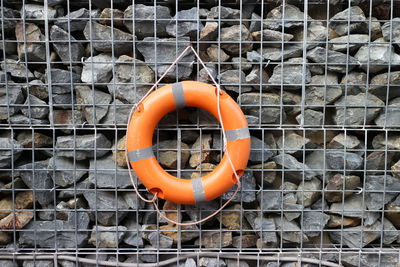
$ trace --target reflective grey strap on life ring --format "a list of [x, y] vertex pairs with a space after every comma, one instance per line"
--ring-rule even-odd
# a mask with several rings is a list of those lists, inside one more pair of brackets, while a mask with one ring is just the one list
[[172, 84], [172, 91], [174, 99], [175, 105], [176, 105], [176, 109], [180, 109], [186, 106], [186, 102], [184, 94], [183, 86], [181, 82], [177, 83]]
[[228, 141], [232, 141], [249, 138], [250, 136], [249, 130], [248, 127], [245, 127], [241, 128], [229, 130], [226, 130], [225, 132], [227, 140]]
[[128, 157], [130, 162], [133, 162], [143, 160], [145, 159], [154, 157], [153, 148], [154, 147], [150, 146], [145, 148], [134, 150], [128, 151]]
[[191, 179], [192, 181], [192, 188], [196, 204], [197, 203], [205, 201], [206, 201], [206, 197], [203, 186], [202, 179], [203, 178], [200, 177]]

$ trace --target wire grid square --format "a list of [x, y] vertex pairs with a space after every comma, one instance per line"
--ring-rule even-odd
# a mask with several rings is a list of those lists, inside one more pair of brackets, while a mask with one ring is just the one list
[[[306, 258], [353, 266], [397, 266], [399, 262], [399, 138], [398, 128], [399, 44], [398, 33], [399, 1], [235, 1], [192, 2], [112, 1], [106, 6], [100, 1], [44, 1], [44, 5], [36, 2], [14, 2], [1, 0], [2, 62], [0, 105], [1, 149], [1, 201], [2, 255], [12, 255], [14, 263], [23, 264], [15, 253], [35, 255], [52, 252], [56, 263], [64, 267], [61, 255], [80, 256], [100, 261], [164, 264], [167, 259], [174, 266], [180, 264], [206, 266], [210, 264], [236, 266], [240, 263], [259, 266], [275, 263], [284, 266], [312, 264]], [[149, 89], [188, 44], [193, 46], [221, 85], [238, 103], [246, 115], [252, 138], [252, 152], [241, 190], [231, 205], [209, 222], [191, 227], [170, 225], [158, 217], [154, 207], [139, 200], [133, 191], [124, 160], [124, 137], [130, 109]], [[201, 176], [215, 168], [223, 154], [223, 144], [219, 125], [215, 119], [203, 110], [188, 107], [165, 115], [154, 134], [155, 156], [169, 173], [185, 179]], [[169, 217], [184, 221], [197, 220], [209, 214], [230, 197], [232, 190], [214, 201], [194, 206], [178, 205], [160, 200], [158, 204]], [[159, 85], [190, 79], [211, 82], [193, 54], [187, 54]], [[152, 198], [142, 184], [139, 191]], [[323, 262], [311, 262], [323, 266]]]

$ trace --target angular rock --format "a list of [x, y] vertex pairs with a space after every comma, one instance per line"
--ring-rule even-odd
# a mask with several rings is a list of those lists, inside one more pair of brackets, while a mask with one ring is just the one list
[[297, 198], [298, 198], [297, 203], [303, 205], [304, 207], [308, 207], [312, 205], [320, 196], [321, 195], [322, 185], [321, 181], [317, 178], [312, 178], [311, 180], [302, 182], [299, 185], [297, 189], [297, 194], [296, 192]]
[[329, 228], [333, 228], [344, 227], [352, 227], [360, 225], [361, 221], [361, 219], [360, 218], [356, 218], [344, 217], [336, 215], [330, 215], [329, 221], [328, 222], [326, 226]]
[[111, 25], [116, 26], [123, 26], [124, 24], [124, 12], [118, 9], [114, 8], [104, 8], [101, 13], [100, 16], [100, 23], [103, 24], [111, 26]]
[[233, 237], [232, 246], [236, 248], [246, 248], [255, 247], [257, 242], [258, 237], [255, 235], [243, 235], [239, 236], [235, 236]]
[[53, 180], [51, 176], [48, 172], [48, 161], [37, 161], [34, 163], [29, 163], [18, 167], [20, 174], [20, 176], [24, 183], [30, 188], [35, 190], [35, 198], [41, 205], [45, 205], [51, 203], [54, 199], [54, 194], [53, 192], [54, 184]]
[[225, 24], [230, 25], [234, 25], [239, 24], [239, 20], [241, 16], [242, 11], [241, 10], [223, 6], [215, 6], [210, 9], [210, 12], [208, 12], [207, 17], [212, 19], [219, 20], [219, 19]]
[[13, 32], [18, 21], [17, 18], [18, 20], [21, 16], [19, 12], [19, 11], [6, 7], [3, 6], [0, 10], [3, 20], [3, 26], [5, 33]]
[[33, 221], [28, 224], [20, 234], [19, 243], [28, 246], [37, 246], [43, 248], [54, 248], [55, 245], [60, 248], [81, 247], [85, 245], [88, 237], [88, 233], [84, 231], [87, 230], [89, 225], [89, 215], [84, 211], [79, 209], [75, 212], [68, 213], [68, 221], [57, 220], [53, 221]]
[[194, 18], [198, 18], [199, 11], [197, 7], [190, 8], [192, 9], [178, 11], [168, 24], [166, 28], [167, 33], [172, 36], [177, 37], [189, 36], [193, 38], [197, 38], [197, 32], [201, 31], [203, 25]]
[[386, 218], [388, 218], [395, 227], [399, 227], [400, 225], [400, 196], [397, 197], [392, 201], [387, 204], [385, 208], [386, 209], [385, 214]]
[[[176, 57], [183, 52], [186, 47], [191, 43], [188, 37], [183, 37], [179, 38], [179, 42], [177, 43], [176, 39], [172, 38], [162, 39], [150, 37], [146, 37], [142, 41], [138, 42], [137, 47], [139, 51], [144, 57], [146, 63], [157, 73], [160, 78], [169, 67], [171, 63], [175, 61]], [[177, 66], [175, 65], [171, 70], [165, 77], [168, 79], [175, 80], [177, 79], [182, 80], [188, 79], [191, 75], [193, 66], [189, 63], [181, 63]], [[189, 53], [184, 56], [181, 59], [182, 62], [190, 62], [194, 61], [194, 57], [193, 53]], [[158, 62], [164, 62], [160, 64], [157, 64], [157, 68], [155, 67], [156, 57]], [[157, 47], [157, 50], [154, 48]]]
[[248, 92], [252, 90], [252, 88], [253, 87], [244, 85], [245, 83], [246, 85], [246, 75], [243, 71], [237, 70], [227, 70], [219, 75], [219, 80], [221, 84], [226, 90], [233, 91], [237, 93], [244, 93]]
[[[86, 190], [83, 194], [89, 205], [90, 209], [97, 212], [97, 220], [100, 224], [105, 225], [116, 225], [127, 215], [127, 211], [126, 211], [129, 207], [126, 202], [121, 195], [116, 196], [115, 193], [102, 191]], [[119, 215], [116, 218], [116, 212]]]
[[281, 5], [271, 10], [266, 16], [263, 23], [266, 28], [274, 30], [279, 30], [283, 27], [288, 29], [304, 25], [303, 24], [304, 18], [304, 14], [298, 7], [288, 4], [284, 4], [286, 5]]
[[381, 44], [385, 41], [381, 38], [380, 38], [367, 45], [362, 46], [354, 56], [354, 58], [360, 62], [362, 69], [371, 73], [375, 73], [380, 71], [386, 69], [389, 64], [396, 65], [400, 65], [400, 55], [395, 52], [393, 46], [388, 43]]
[[306, 109], [303, 115], [301, 114], [300, 113], [297, 117], [296, 115], [296, 120], [300, 125], [309, 126], [322, 126], [324, 122], [324, 113], [319, 111], [317, 111], [310, 109]]
[[226, 265], [224, 261], [220, 258], [221, 259], [215, 258], [205, 257], [201, 257], [198, 262], [198, 266], [201, 267], [225, 267]]
[[400, 260], [399, 262], [398, 255], [395, 253], [391, 253], [379, 255], [380, 254], [354, 254], [350, 253], [348, 254], [346, 253], [342, 258], [342, 262], [350, 266], [364, 265], [365, 266], [376, 267], [387, 266], [394, 267], [399, 264]]
[[344, 96], [335, 102], [336, 109], [335, 114], [333, 118], [337, 125], [362, 125], [369, 124], [379, 113], [384, 105], [384, 102], [375, 96], [371, 94], [360, 93], [357, 95]]
[[345, 53], [349, 50], [350, 53], [357, 51], [359, 48], [370, 40], [370, 38], [368, 34], [351, 34], [349, 35], [343, 36], [331, 39], [329, 43], [330, 44], [330, 48], [331, 50]]
[[197, 226], [193, 225], [187, 225], [180, 227], [183, 231], [181, 232], [180, 228], [178, 231], [178, 226], [176, 225], [173, 226], [169, 225], [164, 225], [160, 227], [160, 229], [162, 234], [169, 237], [173, 239], [175, 245], [179, 242], [187, 242], [194, 239], [195, 238], [199, 237], [199, 230]]
[[[245, 25], [234, 25], [230, 27], [225, 28], [221, 28], [220, 33], [220, 39], [223, 44], [221, 44], [221, 48], [225, 49], [229, 53], [233, 55], [243, 54], [251, 50], [253, 46], [251, 33], [250, 32]], [[239, 42], [242, 42], [240, 46]]]
[[[396, 178], [389, 175], [367, 175], [364, 180], [365, 194], [365, 204], [369, 210], [379, 210], [384, 208], [385, 204], [392, 200], [397, 196], [400, 189], [400, 180]], [[389, 192], [385, 192], [386, 190], [390, 190]]]
[[274, 182], [277, 176], [275, 171], [276, 167], [277, 167], [275, 162], [273, 161], [269, 161], [271, 162], [263, 162], [265, 163], [249, 166], [249, 167], [253, 172], [253, 174], [256, 179], [257, 183], [265, 185], [272, 185]]
[[297, 58], [301, 56], [303, 47], [301, 45], [297, 44], [285, 44], [282, 50], [282, 44], [281, 46], [273, 47], [263, 47], [262, 50], [260, 48], [258, 51], [266, 61], [283, 61], [287, 59], [293, 58]]
[[85, 27], [87, 23], [87, 22], [90, 18], [90, 13], [88, 9], [84, 8], [81, 8], [77, 10], [72, 12], [69, 12], [67, 16], [57, 18], [55, 22], [55, 26], [56, 25], [64, 30], [68, 32], [82, 31]]
[[385, 133], [382, 133], [375, 136], [372, 141], [372, 145], [374, 149], [396, 150], [399, 150], [400, 148], [400, 136], [399, 136], [395, 134], [391, 134], [389, 133], [386, 138], [386, 136]]
[[72, 71], [65, 70], [56, 68], [51, 68], [50, 73], [47, 69], [45, 79], [46, 83], [52, 84], [51, 85], [51, 89], [54, 97], [54, 94], [60, 95], [64, 94], [68, 94], [71, 99], [71, 93], [74, 87], [75, 82], [76, 83], [80, 83], [81, 82], [80, 77], [81, 76]]
[[144, 62], [125, 55], [121, 55], [115, 62], [114, 70], [115, 70], [114, 76], [110, 83], [107, 85], [109, 92], [122, 101], [126, 101], [130, 103], [135, 103], [141, 99], [147, 92], [150, 88], [155, 78], [153, 70], [147, 65]]
[[74, 186], [60, 190], [59, 197], [62, 198], [73, 198], [82, 196], [82, 195], [86, 190], [91, 189], [92, 185], [89, 181], [89, 179], [87, 178], [82, 181], [79, 182]]
[[48, 89], [46, 85], [40, 80], [34, 80], [29, 82], [27, 87], [25, 89], [28, 93], [28, 89], [29, 87], [29, 92], [32, 96], [33, 95], [42, 100], [46, 100], [44, 99], [48, 98]]
[[57, 10], [51, 7], [47, 7], [47, 13], [45, 13], [43, 5], [33, 4], [24, 4], [20, 11], [21, 15], [21, 19], [23, 16], [27, 19], [33, 19], [36, 21], [45, 20], [46, 18], [49, 19], [54, 19], [56, 16]]
[[383, 127], [396, 127], [400, 126], [400, 97], [399, 97], [390, 101], [388, 106], [381, 111], [381, 112], [375, 120], [375, 122], [378, 126]]
[[88, 243], [92, 244], [94, 247], [99, 248], [117, 248], [119, 243], [120, 243], [124, 236], [127, 229], [126, 227], [122, 226], [116, 226], [118, 227], [112, 226], [108, 227], [102, 226], [94, 226], [91, 235], [90, 240], [89, 238]]
[[399, 97], [400, 95], [398, 91], [400, 88], [400, 71], [390, 71], [390, 73], [382, 73], [377, 75], [372, 78], [369, 84], [368, 92], [373, 94], [377, 96], [384, 101], [388, 96], [390, 100], [391, 99], [395, 97]]
[[[272, 86], [270, 87], [281, 88], [282, 83], [286, 89], [300, 89], [303, 83], [303, 79], [306, 84], [310, 83], [311, 79], [311, 74], [308, 65], [304, 66], [303, 61], [305, 60], [302, 58], [292, 58], [283, 64], [279, 64], [274, 68], [273, 73], [268, 82]], [[303, 71], [303, 67], [305, 67], [305, 77], [304, 78]]]
[[326, 172], [324, 170], [326, 169], [325, 152], [322, 150], [316, 150], [305, 156], [307, 157], [306, 158], [305, 163], [316, 175], [322, 175]]
[[[353, 6], [348, 8], [341, 12], [335, 14], [330, 20], [330, 27], [338, 34], [342, 36], [351, 33], [365, 33], [369, 30], [366, 24], [366, 18], [364, 13], [360, 7], [356, 6]], [[349, 24], [349, 18], [352, 19]]]
[[[285, 121], [286, 117], [286, 114], [279, 106], [281, 100], [279, 95], [270, 93], [243, 93], [238, 97], [238, 101], [242, 106], [242, 108], [245, 114], [254, 116], [261, 117], [261, 123], [278, 123], [281, 121]], [[261, 109], [261, 115], [260, 112], [260, 102], [262, 106]]]
[[141, 227], [136, 221], [128, 217], [130, 219], [126, 220], [125, 227], [127, 228], [126, 233], [124, 237], [123, 242], [131, 246], [136, 247], [143, 247], [144, 244], [143, 241], [142, 237], [140, 235], [140, 231]]
[[304, 210], [300, 221], [301, 223], [301, 227], [305, 232], [305, 234], [309, 237], [315, 237], [320, 235], [324, 229], [330, 217], [330, 216], [322, 212], [315, 211], [309, 210]]
[[36, 261], [29, 260], [25, 260], [22, 266], [25, 267], [54, 267], [54, 262], [50, 260], [34, 260]]
[[356, 170], [360, 168], [363, 164], [364, 162], [363, 158], [359, 155], [355, 153], [350, 152], [338, 151], [327, 151], [326, 154], [326, 163], [328, 168], [336, 171], [345, 170]]
[[20, 62], [16, 60], [9, 58], [7, 58], [1, 62], [1, 67], [3, 71], [8, 73], [13, 77], [17, 79], [22, 80], [26, 82], [28, 78], [28, 80], [33, 80], [35, 77], [31, 71], [27, 68], [26, 64]]
[[121, 168], [118, 166], [112, 158], [112, 155], [111, 155], [100, 158], [92, 159], [90, 160], [89, 181], [93, 184], [95, 184], [96, 188], [126, 188], [132, 185], [129, 174], [127, 169]]
[[384, 218], [383, 219], [383, 231], [382, 240], [383, 244], [388, 245], [392, 243], [397, 240], [399, 235], [398, 231], [388, 219]]
[[311, 77], [310, 85], [306, 87], [306, 95], [305, 97], [306, 105], [314, 109], [320, 109], [324, 106], [330, 104], [339, 98], [342, 94], [342, 89], [340, 85], [339, 87], [338, 74], [331, 72], [329, 72], [324, 75], [315, 75]]
[[325, 199], [329, 202], [338, 202], [342, 201], [343, 195], [347, 196], [352, 194], [353, 193], [348, 191], [353, 190], [355, 190], [361, 186], [360, 176], [336, 174], [328, 180], [327, 184], [325, 188]]
[[293, 154], [301, 150], [308, 144], [310, 140], [309, 139], [297, 134], [293, 132], [289, 133], [284, 132], [284, 136], [279, 137], [277, 141], [277, 145], [280, 150], [282, 150], [282, 153]]
[[25, 116], [21, 114], [17, 114], [15, 115], [14, 115], [9, 118], [9, 122], [12, 124], [19, 125], [26, 125], [24, 124], [31, 125], [44, 125], [49, 124], [49, 121], [47, 119], [45, 120], [36, 119], [32, 118], [25, 117]]
[[[85, 120], [82, 112], [78, 110], [74, 111], [70, 110], [53, 110], [53, 120], [54, 124], [59, 125], [64, 125], [62, 126], [69, 125], [81, 125], [83, 124]], [[72, 132], [68, 130], [64, 130], [65, 133], [70, 133]]]
[[[309, 50], [326, 43], [329, 30], [325, 27], [323, 23], [319, 21], [312, 21], [310, 18], [309, 21], [311, 21], [307, 27], [307, 35], [305, 41], [304, 38], [304, 29], [303, 27], [297, 28], [295, 32], [293, 33], [294, 37], [291, 41], [302, 42], [306, 42], [306, 49]], [[304, 44], [301, 44], [302, 47], [304, 47]]]
[[283, 33], [280, 31], [271, 30], [267, 29], [262, 30], [264, 31], [258, 30], [260, 31], [252, 31], [251, 30], [253, 39], [254, 39], [258, 41], [264, 40], [263, 41], [273, 42], [271, 44], [267, 44], [273, 47], [278, 47], [280, 46], [280, 42], [287, 42], [293, 39], [294, 35], [287, 33]]
[[230, 57], [226, 54], [224, 50], [219, 48], [217, 45], [212, 44], [212, 45], [207, 48], [207, 54], [211, 62], [223, 62], [227, 61]]
[[84, 49], [83, 45], [80, 43], [72, 36], [66, 31], [56, 25], [52, 25], [50, 32], [50, 38], [52, 42], [54, 49], [64, 64], [67, 64], [71, 62], [80, 62], [83, 55]]
[[[292, 182], [299, 183], [303, 178], [306, 180], [310, 180], [317, 175], [316, 174], [316, 173], [311, 170], [306, 164], [302, 163], [301, 163], [294, 157], [288, 154], [279, 154], [273, 158], [274, 161], [285, 169], [285, 179], [289, 178], [294, 181]], [[303, 171], [304, 171], [304, 175], [303, 175]]]
[[11, 138], [2, 137], [1, 139], [0, 137], [0, 167], [4, 168], [9, 166], [19, 158], [23, 151], [23, 146], [17, 141]]
[[349, 55], [340, 52], [329, 50], [328, 51], [322, 47], [315, 47], [315, 48], [307, 52], [307, 58], [315, 63], [324, 64], [324, 66], [326, 62], [329, 62], [327, 66], [327, 70], [340, 73], [346, 73], [350, 71], [359, 65], [360, 60], [357, 56], [353, 57]]
[[218, 34], [218, 26], [219, 26], [218, 22], [206, 22], [205, 26], [201, 29], [200, 34], [200, 41], [209, 41], [214, 40], [217, 38]]
[[283, 242], [294, 243], [298, 243], [307, 242], [308, 238], [303, 232], [297, 224], [297, 223], [293, 221], [289, 221], [284, 217], [274, 217], [275, 223], [277, 230], [277, 231], [283, 240]]
[[200, 136], [193, 145], [190, 152], [191, 156], [189, 162], [190, 166], [192, 167], [196, 167], [202, 163], [205, 162], [209, 162], [210, 160], [212, 137], [212, 135], [210, 134], [205, 134], [201, 136]]
[[397, 178], [400, 178], [400, 160], [398, 161], [391, 167], [392, 173], [393, 176]]
[[330, 239], [335, 243], [342, 243], [350, 248], [360, 248], [364, 247], [375, 240], [380, 237], [380, 232], [382, 228], [381, 222], [377, 221], [373, 225], [369, 226], [359, 226], [347, 228], [342, 231], [330, 231], [329, 234]]
[[25, 132], [20, 132], [17, 136], [17, 140], [23, 147], [30, 148], [34, 147], [37, 148], [50, 147], [53, 143], [53, 138], [38, 132], [33, 133], [29, 131], [23, 131]]
[[202, 234], [200, 243], [202, 247], [209, 248], [222, 248], [231, 246], [232, 242], [232, 232], [206, 232]]
[[166, 28], [170, 20], [172, 19], [169, 8], [166, 6], [156, 5], [152, 6], [148, 6], [141, 4], [135, 4], [134, 6], [132, 5], [128, 6], [124, 13], [124, 23], [131, 33], [135, 33], [139, 38], [150, 37], [154, 37], [156, 32], [157, 37], [166, 37], [167, 33]]
[[11, 83], [6, 86], [0, 88], [0, 120], [3, 120], [8, 118], [8, 114], [13, 115], [19, 111], [21, 109], [22, 105], [17, 105], [23, 103], [25, 99], [23, 92], [20, 86], [16, 84]]
[[382, 32], [383, 38], [387, 41], [391, 41], [399, 46], [400, 46], [400, 18], [397, 17], [397, 18], [390, 19], [390, 21], [386, 22], [382, 25]]
[[74, 136], [61, 136], [57, 137], [56, 146], [58, 156], [62, 156], [71, 158], [75, 158], [77, 160], [82, 160], [88, 158], [101, 157], [109, 152], [109, 150], [107, 150], [111, 148], [111, 143], [102, 133], [98, 133], [98, 134]]
[[232, 64], [233, 69], [236, 69], [244, 71], [248, 71], [248, 70], [252, 69], [252, 65], [246, 58], [242, 57], [232, 57], [231, 62], [232, 62], [231, 66]]
[[24, 106], [21, 110], [22, 112], [25, 116], [37, 119], [44, 119], [48, 117], [49, 109], [48, 104], [44, 101], [32, 95], [28, 95], [24, 104]]
[[173, 239], [169, 237], [155, 232], [151, 232], [148, 236], [148, 240], [154, 249], [155, 248], [171, 248], [173, 244]]
[[132, 104], [126, 104], [117, 99], [114, 100], [116, 101], [114, 101], [109, 105], [108, 112], [104, 117], [100, 123], [100, 124], [107, 125], [111, 125], [115, 126], [118, 125], [125, 126], [128, 122], [129, 115], [132, 108]]
[[110, 104], [112, 97], [108, 94], [98, 90], [93, 90], [88, 86], [75, 86], [76, 96], [76, 103], [80, 105], [78, 108], [83, 110], [83, 113], [86, 119], [89, 124], [96, 124], [100, 122], [107, 113], [109, 108], [108, 104]]
[[274, 219], [270, 218], [267, 218], [254, 212], [245, 212], [244, 215], [246, 219], [249, 223], [253, 229], [256, 234], [262, 239], [263, 244], [267, 246], [268, 247], [274, 247], [277, 245], [278, 239], [277, 241], [276, 230], [276, 225]]
[[114, 55], [119, 55], [128, 53], [133, 51], [132, 45], [135, 39], [133, 35], [122, 31], [116, 28], [112, 28], [109, 26], [103, 25], [93, 21], [92, 22], [88, 21], [83, 31], [86, 40], [91, 41], [91, 47], [97, 51], [102, 52], [110, 52], [114, 51]]
[[0, 229], [14, 229], [14, 225], [16, 229], [21, 229], [23, 228], [30, 222], [34, 215], [32, 211], [17, 211], [19, 212], [15, 212], [11, 213], [2, 219], [0, 221]]
[[127, 136], [123, 136], [123, 137], [119, 139], [117, 143], [112, 146], [112, 159], [116, 162], [118, 166], [123, 167], [127, 167], [127, 165], [125, 155], [126, 137]]
[[56, 157], [52, 157], [49, 161], [48, 167], [48, 171], [49, 175], [53, 178], [55, 184], [64, 187], [72, 185], [80, 180], [87, 172], [88, 166], [82, 162], [75, 161], [75, 163], [72, 159], [61, 157]]
[[[354, 70], [345, 75], [342, 79], [341, 82], [342, 87], [344, 87], [347, 93], [347, 95], [356, 95], [359, 93], [364, 92], [366, 91], [367, 81], [367, 76], [365, 72], [359, 71]], [[370, 85], [369, 90], [371, 90], [371, 86]]]
[[89, 58], [85, 59], [83, 63], [83, 67], [81, 77], [82, 82], [87, 83], [108, 83], [112, 76], [113, 64], [115, 60], [108, 54], [103, 53]]
[[390, 168], [390, 164], [391, 164], [393, 158], [393, 154], [392, 152], [378, 151], [374, 151], [367, 156], [365, 169], [367, 170], [369, 174], [377, 174], [381, 173]]
[[[253, 175], [251, 171], [245, 171], [241, 178], [240, 179], [242, 183], [241, 188], [236, 195], [232, 200], [232, 202], [249, 203], [253, 203], [256, 199], [256, 182]], [[221, 198], [225, 201], [231, 198], [233, 194], [236, 189], [236, 185], [235, 185], [228, 191], [221, 196]]]
[[45, 37], [41, 32], [39, 27], [32, 23], [19, 23], [16, 25], [15, 32], [16, 38], [18, 42], [18, 55], [20, 60], [24, 62], [27, 61], [37, 62], [41, 62], [46, 61], [46, 50], [44, 40], [45, 42]]
[[360, 146], [360, 140], [355, 136], [347, 134], [341, 133], [340, 133], [334, 137], [329, 143], [327, 146], [327, 148], [332, 149], [342, 149], [346, 148], [348, 150], [355, 149]]

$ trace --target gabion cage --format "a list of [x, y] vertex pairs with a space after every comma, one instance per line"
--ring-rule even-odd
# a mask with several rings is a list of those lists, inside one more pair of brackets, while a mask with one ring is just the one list
[[[400, 0], [337, 0], [149, 1], [1, 0], [0, 143], [0, 266], [9, 266], [259, 266], [400, 266], [400, 61]], [[248, 120], [252, 145], [249, 163], [242, 177], [242, 186], [231, 204], [211, 220], [195, 226], [174, 225], [159, 217], [153, 206], [140, 200], [133, 189], [125, 159], [125, 131], [131, 107], [144, 95], [182, 51], [189, 45], [193, 46], [213, 76], [227, 93], [239, 103]], [[173, 175], [187, 179], [199, 177], [214, 169], [224, 152], [220, 126], [215, 118], [201, 109], [185, 108], [170, 113], [160, 121], [154, 135], [154, 152], [160, 164]], [[231, 197], [234, 188], [215, 200], [194, 205], [179, 205], [159, 199], [157, 205], [168, 218], [188, 222], [204, 218]], [[159, 86], [186, 80], [212, 82], [206, 71], [192, 53], [187, 53], [161, 82]], [[135, 176], [141, 193], [151, 200], [152, 196]]]

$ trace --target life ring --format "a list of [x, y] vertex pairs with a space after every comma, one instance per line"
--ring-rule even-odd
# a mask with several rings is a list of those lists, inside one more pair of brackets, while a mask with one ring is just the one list
[[[225, 153], [219, 165], [210, 173], [202, 177], [191, 179], [183, 179], [172, 176], [162, 168], [154, 156], [152, 140], [154, 131], [161, 118], [171, 111], [187, 106], [201, 108], [218, 118], [217, 97], [217, 88], [209, 84], [195, 81], [186, 81], [163, 86], [150, 94], [141, 102], [131, 117], [128, 127], [128, 134], [126, 144], [128, 159], [132, 168], [140, 180], [151, 193], [157, 193], [157, 197], [181, 204], [194, 204], [199, 202], [213, 200], [231, 188], [237, 181], [234, 173]], [[250, 136], [246, 119], [242, 111], [238, 105], [228, 94], [221, 90], [220, 97], [220, 109], [227, 140], [227, 150], [237, 174], [242, 175], [249, 159], [250, 151]]]

